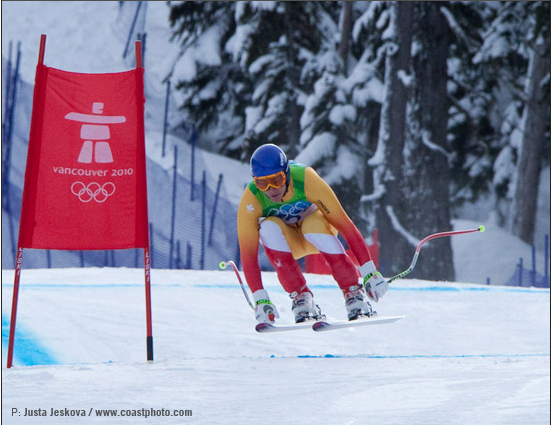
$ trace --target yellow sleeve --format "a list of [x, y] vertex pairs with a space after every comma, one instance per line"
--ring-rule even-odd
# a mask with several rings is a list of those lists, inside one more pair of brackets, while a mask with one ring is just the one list
[[243, 194], [238, 208], [237, 219], [237, 228], [240, 252], [245, 278], [252, 292], [256, 291], [263, 288], [261, 277], [261, 273], [258, 261], [259, 235], [259, 220], [262, 216], [262, 209], [260, 203], [247, 186]]
[[359, 231], [347, 214], [332, 189], [311, 167], [307, 167], [305, 171], [305, 193], [309, 202], [316, 204], [318, 208], [329, 222], [341, 234], [360, 263], [363, 264], [371, 260], [371, 257], [364, 239]]

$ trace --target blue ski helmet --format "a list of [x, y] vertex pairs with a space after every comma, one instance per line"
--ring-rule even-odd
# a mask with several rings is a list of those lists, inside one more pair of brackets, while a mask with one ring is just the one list
[[285, 154], [279, 147], [273, 144], [264, 144], [259, 147], [253, 152], [250, 163], [251, 167], [251, 172], [253, 177], [260, 177], [270, 175], [283, 171], [287, 174], [287, 180], [289, 176], [289, 163]]

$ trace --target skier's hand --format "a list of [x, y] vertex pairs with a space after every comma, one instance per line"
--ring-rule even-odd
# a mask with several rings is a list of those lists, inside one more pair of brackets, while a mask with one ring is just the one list
[[381, 297], [387, 292], [388, 288], [388, 283], [384, 279], [381, 274], [377, 269], [373, 261], [371, 260], [359, 267], [359, 271], [363, 279], [363, 284], [365, 288], [366, 293], [371, 300], [378, 302]]
[[279, 318], [279, 314], [274, 304], [272, 303], [266, 290], [262, 289], [254, 292], [253, 297], [256, 306], [255, 309], [255, 317], [258, 323], [274, 323], [276, 318]]
[[366, 292], [369, 298], [377, 303], [381, 297], [387, 292], [389, 285], [378, 271], [364, 277], [364, 283]]

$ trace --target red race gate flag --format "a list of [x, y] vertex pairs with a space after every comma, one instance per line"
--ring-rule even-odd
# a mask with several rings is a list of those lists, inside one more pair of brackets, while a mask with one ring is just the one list
[[19, 245], [24, 248], [75, 250], [88, 250], [134, 248], [148, 247], [147, 193], [145, 169], [143, 67], [126, 72], [105, 74], [86, 74], [67, 72], [45, 66], [39, 63], [37, 67], [32, 119], [20, 226]]
[[39, 58], [36, 71], [32, 116], [21, 214], [7, 367], [11, 367], [19, 281], [23, 248], [71, 250], [93, 250], [143, 248], [146, 281], [147, 335], [148, 360], [153, 360], [150, 300], [150, 268], [144, 124], [144, 102], [143, 69], [141, 65], [141, 42], [136, 42], [136, 69], [120, 73], [90, 74], [67, 72], [43, 65], [46, 35], [42, 35]]

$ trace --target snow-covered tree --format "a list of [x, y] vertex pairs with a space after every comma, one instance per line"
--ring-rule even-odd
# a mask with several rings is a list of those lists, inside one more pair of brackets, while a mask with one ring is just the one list
[[[515, 184], [526, 175], [517, 164], [525, 134], [523, 116], [529, 104], [526, 85], [529, 69], [529, 58], [538, 34], [544, 34], [542, 40], [549, 40], [549, 2], [452, 2], [444, 8], [453, 33], [448, 65], [450, 80], [448, 88], [451, 103], [449, 134], [452, 158], [452, 203], [457, 206], [466, 201], [475, 201], [483, 194], [494, 198], [497, 223], [504, 227], [518, 209], [510, 207], [516, 197], [514, 191]], [[542, 116], [546, 124], [540, 124], [537, 133], [538, 140], [549, 140], [549, 77], [545, 77], [539, 93], [542, 97], [537, 116]], [[541, 164], [549, 164], [549, 143], [540, 154]], [[537, 190], [530, 197], [537, 193], [539, 169], [532, 176], [528, 186]], [[533, 204], [524, 198], [521, 205], [527, 206]]]
[[[290, 157], [294, 157], [300, 152], [301, 128], [300, 119], [304, 109], [305, 96], [312, 88], [310, 76], [303, 72], [324, 46], [332, 40], [336, 31], [335, 16], [338, 9], [333, 2], [241, 2], [239, 22], [253, 26], [254, 30], [249, 34], [250, 42], [246, 50], [247, 60], [243, 62], [255, 86], [251, 104], [247, 109], [247, 125], [246, 129], [248, 141], [246, 148], [248, 155], [259, 145], [265, 143], [275, 143], [285, 149]], [[262, 5], [262, 11], [257, 9]]]
[[450, 188], [452, 205], [458, 207], [467, 202], [474, 202], [483, 194], [488, 194], [492, 189], [492, 165], [499, 151], [500, 135], [491, 119], [502, 115], [496, 109], [496, 99], [498, 83], [495, 72], [482, 64], [472, 63], [483, 42], [484, 33], [492, 19], [499, 2], [450, 2], [440, 7], [450, 29], [450, 45], [448, 57], [448, 81], [447, 88], [449, 112], [448, 133], [451, 174], [451, 184]]
[[543, 163], [542, 159], [546, 146], [549, 147], [549, 84], [550, 72], [549, 63], [550, 59], [549, 28], [549, 2], [539, 2], [528, 9], [527, 21], [531, 24], [526, 41], [529, 58], [529, 63], [523, 95], [524, 105], [521, 123], [522, 141], [519, 147], [516, 178], [515, 182], [511, 215], [511, 229], [513, 234], [530, 244], [534, 244], [534, 236], [541, 167]]
[[184, 1], [171, 4], [170, 22], [174, 29], [173, 38], [181, 43], [181, 52], [169, 77], [174, 82], [185, 118], [193, 122], [201, 133], [209, 133], [219, 151], [238, 158], [241, 156], [241, 146], [244, 141], [245, 123], [245, 108], [250, 102], [253, 85], [244, 69], [234, 59], [237, 29], [234, 17], [237, 2], [216, 2]]
[[[517, 186], [530, 173], [524, 172], [522, 155], [537, 144], [529, 136], [549, 141], [549, 72], [538, 66], [534, 52], [547, 52], [542, 63], [549, 59], [549, 2], [410, 2], [379, 1], [369, 2], [322, 2], [242, 1], [238, 2], [173, 2], [171, 18], [175, 36], [182, 44], [182, 53], [172, 72], [186, 117], [213, 140], [219, 151], [247, 161], [257, 145], [270, 142], [280, 145], [294, 159], [312, 166], [333, 186], [344, 206], [365, 235], [376, 227], [380, 228], [381, 260], [391, 261], [383, 271], [391, 274], [410, 260], [412, 243], [429, 233], [449, 228], [452, 209], [489, 195], [496, 199], [496, 209], [501, 215], [501, 223], [521, 209], [509, 210]], [[416, 269], [424, 277], [453, 278], [450, 241], [441, 240], [430, 245]], [[533, 186], [541, 164], [549, 161], [549, 143], [536, 150], [542, 158], [526, 183]], [[539, 68], [540, 76], [529, 74]], [[525, 126], [535, 129], [527, 134]]]
[[[370, 186], [370, 179], [366, 177], [366, 162], [364, 158], [374, 152], [380, 107], [382, 100], [382, 75], [368, 54], [359, 52], [354, 45], [363, 41], [356, 34], [362, 30], [354, 28], [359, 17], [369, 12], [359, 7], [342, 4], [342, 19], [335, 19], [333, 26], [327, 25], [331, 30], [326, 36], [318, 54], [310, 59], [303, 68], [302, 75], [307, 87], [311, 86], [304, 104], [304, 111], [300, 119], [302, 133], [300, 140], [301, 152], [297, 159], [302, 162], [313, 165], [333, 188], [350, 216], [364, 233], [370, 230], [360, 201], [361, 197]], [[352, 41], [349, 46], [344, 46], [348, 39]], [[351, 34], [344, 33], [350, 30]]]
[[[399, 217], [404, 217], [408, 207], [403, 196], [405, 186], [404, 177], [404, 149], [406, 130], [406, 107], [408, 98], [412, 33], [413, 25], [413, 2], [394, 2], [388, 10], [388, 26], [384, 33], [385, 64], [384, 95], [376, 154], [369, 159], [369, 164], [374, 170], [374, 193], [362, 199], [373, 205], [372, 209], [376, 212], [376, 222], [380, 232], [380, 248], [381, 268], [385, 274], [395, 273], [395, 268], [407, 263], [406, 257], [411, 255], [407, 237], [404, 237]], [[388, 260], [392, 258], [392, 264]]]
[[[224, 131], [218, 130], [216, 138], [221, 151], [232, 152], [245, 161], [259, 144], [274, 143], [280, 145], [292, 158], [299, 152], [300, 128], [300, 118], [309, 81], [303, 79], [302, 66], [318, 54], [320, 47], [328, 38], [332, 39], [336, 30], [335, 20], [340, 6], [335, 2], [278, 2], [242, 1], [238, 2], [182, 2], [172, 6], [171, 21], [175, 29], [175, 35], [182, 43], [182, 57], [178, 62], [184, 70], [195, 67], [186, 79], [179, 78], [180, 83], [177, 87], [183, 97], [182, 107], [201, 129], [213, 131], [216, 126], [223, 127]], [[176, 65], [175, 74], [187, 76]]]

